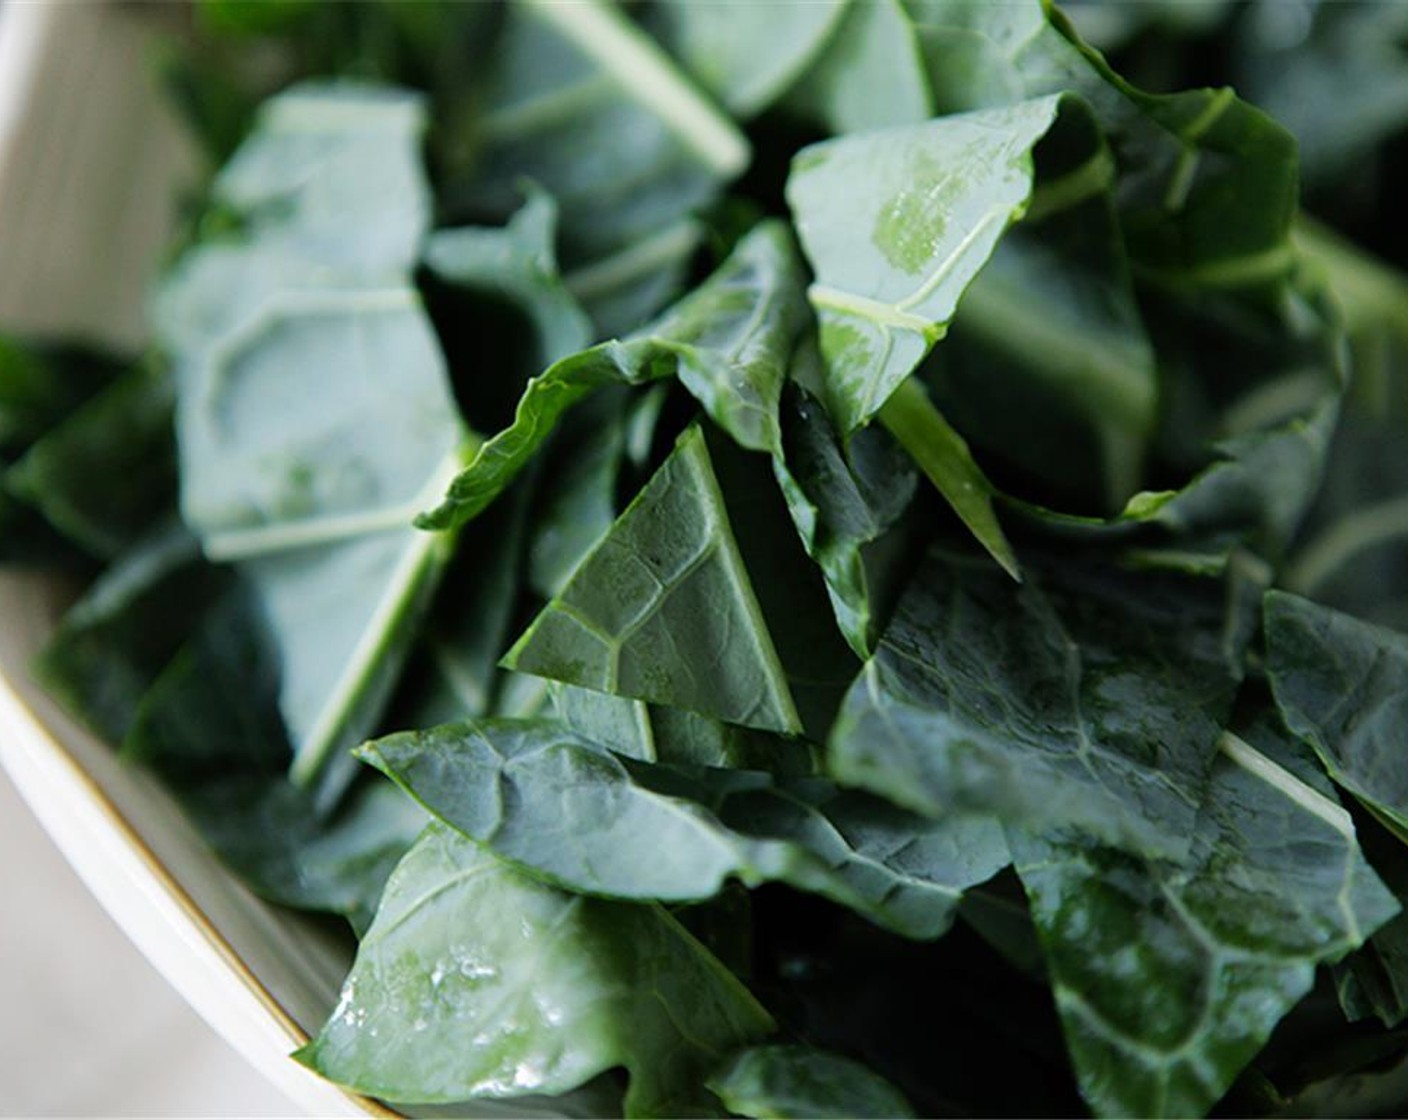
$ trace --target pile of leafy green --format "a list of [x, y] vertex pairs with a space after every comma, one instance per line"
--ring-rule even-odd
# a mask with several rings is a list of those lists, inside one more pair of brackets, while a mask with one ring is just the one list
[[[153, 348], [135, 365], [9, 343], [0, 352], [0, 556], [91, 576], [35, 670], [88, 723], [166, 781], [213, 848], [264, 897], [348, 918], [358, 945], [340, 1001], [298, 1059], [339, 1083], [396, 1103], [634, 1116], [1163, 1115], [1402, 1112], [1408, 1016], [1408, 280], [1302, 212], [1297, 140], [1225, 85], [1154, 94], [1132, 85], [1040, 0], [828, 0], [777, 4], [520, 0], [506, 5], [206, 5], [202, 36], [170, 62], [171, 83], [219, 168], [153, 297]], [[1074, 8], [1132, 70], [1160, 83], [1224, 42], [1222, 79], [1261, 74], [1260, 101], [1383, 47], [1391, 6], [1325, 5], [1290, 43], [1256, 30], [1276, 4]], [[1364, 91], [1331, 121], [1295, 122], [1320, 196], [1348, 144], [1394, 167], [1408, 103]], [[1361, 189], [1355, 236], [1394, 205]]]

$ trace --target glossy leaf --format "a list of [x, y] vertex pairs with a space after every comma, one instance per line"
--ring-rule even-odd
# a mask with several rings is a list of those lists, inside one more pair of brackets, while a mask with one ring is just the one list
[[817, 278], [809, 294], [820, 323], [822, 353], [826, 366], [824, 402], [846, 435], [869, 420], [942, 335], [964, 291], [987, 260], [1006, 227], [1023, 213], [1032, 190], [1031, 149], [1054, 123], [1059, 99], [1047, 97], [1006, 107], [845, 137], [809, 147], [795, 157], [786, 192], [801, 242]]
[[777, 405], [795, 339], [807, 320], [800, 293], [801, 269], [784, 226], [769, 222], [751, 233], [711, 278], [632, 339], [607, 342], [555, 363], [528, 384], [512, 425], [485, 443], [465, 470], [453, 481], [443, 502], [418, 520], [425, 528], [442, 529], [466, 523], [490, 503], [535, 454], [565, 411], [596, 389], [618, 383], [637, 385], [674, 375], [697, 397], [714, 420], [744, 446], [770, 451], [778, 445]]
[[999, 826], [988, 818], [962, 818], [934, 823], [894, 810], [878, 799], [839, 790], [827, 779], [775, 779], [765, 772], [654, 765], [622, 758], [550, 721], [474, 721], [379, 740], [361, 749], [361, 757], [388, 773], [442, 820], [511, 862], [570, 890], [607, 897], [676, 902], [711, 899], [734, 877], [750, 887], [775, 880], [828, 897], [912, 938], [935, 938], [949, 927], [963, 889], [991, 877], [1009, 861]]
[[1207, 1111], [1264, 1043], [1277, 1023], [1312, 986], [1315, 964], [1343, 956], [1397, 911], [1398, 905], [1363, 860], [1349, 815], [1278, 762], [1274, 754], [1295, 749], [1289, 742], [1257, 748], [1231, 735], [1223, 738], [1206, 798], [1199, 812], [1187, 866], [1141, 859], [1069, 837], [1013, 838], [1015, 859], [1029, 896], [1082, 1091], [1097, 1115], [1197, 1116]]
[[808, 1118], [878, 1118], [914, 1116], [913, 1110], [899, 1091], [860, 1063], [820, 1050], [799, 1046], [770, 1045], [743, 1050], [708, 1081], [709, 1088], [718, 1095], [730, 1112], [741, 1116], [779, 1120], [802, 1120]]
[[342, 1085], [389, 1100], [433, 1103], [563, 1092], [612, 1067], [625, 1066], [632, 1075], [625, 1113], [637, 1117], [696, 1115], [711, 1111], [700, 1084], [704, 1072], [726, 1053], [772, 1032], [772, 1020], [739, 983], [662, 909], [582, 898], [536, 883], [445, 826], [432, 824], [394, 873], [376, 920], [363, 940], [338, 1006], [318, 1036], [297, 1055], [301, 1060]]
[[1212, 580], [1105, 569], [1091, 559], [1033, 572], [1021, 587], [974, 559], [934, 551], [916, 573], [873, 655], [847, 697], [828, 744], [828, 768], [843, 782], [867, 788], [938, 819], [956, 810], [992, 811], [1013, 824], [1075, 827], [1132, 851], [1177, 856], [1186, 850], [1192, 823], [1240, 676], [1239, 659], [1249, 629], [1242, 619], [1224, 620], [1224, 589]]

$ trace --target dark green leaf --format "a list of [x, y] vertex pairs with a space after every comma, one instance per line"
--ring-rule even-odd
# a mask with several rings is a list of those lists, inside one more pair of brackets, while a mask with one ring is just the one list
[[916, 472], [886, 433], [877, 428], [862, 429], [846, 444], [838, 437], [827, 413], [809, 392], [797, 384], [784, 398], [781, 410], [783, 454], [774, 459], [774, 471], [806, 550], [825, 575], [827, 591], [840, 628], [858, 657], [868, 657], [896, 596], [909, 530], [905, 515], [916, 488]]
[[41, 511], [57, 529], [95, 555], [113, 559], [145, 533], [172, 505], [176, 496], [175, 453], [172, 430], [172, 387], [165, 371], [139, 367], [106, 388], [33, 443], [4, 476], [6, 488]]
[[[800, 717], [735, 539], [701, 429], [688, 428], [670, 457], [505, 658], [506, 667], [594, 689], [680, 707], [723, 721], [788, 733], [802, 730]], [[675, 634], [689, 634], [688, 644], [675, 640]]]
[[731, 1113], [761, 1120], [802, 1120], [806, 1118], [868, 1118], [909, 1117], [915, 1114], [901, 1093], [862, 1064], [824, 1051], [798, 1046], [770, 1045], [743, 1050], [707, 1082], [710, 1089], [718, 1095]]
[[748, 236], [710, 279], [630, 340], [607, 342], [557, 362], [528, 384], [512, 425], [484, 444], [468, 467], [453, 482], [441, 505], [418, 519], [425, 528], [442, 529], [464, 524], [489, 504], [537, 452], [565, 411], [596, 389], [615, 383], [636, 385], [675, 375], [719, 424], [744, 446], [773, 452], [779, 445], [777, 410], [788, 361], [807, 315], [801, 292], [801, 267], [784, 225], [767, 222]]
[[229, 573], [203, 562], [197, 541], [178, 524], [169, 523], [156, 530], [105, 571], [66, 614], [33, 666], [39, 680], [85, 723], [110, 742], [120, 742], [135, 716], [142, 698], [195, 627], [202, 613], [228, 585]]
[[1106, 569], [1089, 558], [1034, 572], [1021, 587], [975, 559], [935, 551], [916, 573], [877, 649], [849, 694], [828, 744], [829, 768], [838, 778], [939, 818], [957, 809], [994, 811], [1013, 824], [1070, 825], [1140, 853], [1178, 854], [1184, 851], [1240, 676], [1239, 658], [1248, 634], [1241, 618], [1227, 618], [1223, 586], [1210, 580]]
[[371, 732], [410, 644], [407, 623], [428, 598], [443, 562], [443, 544], [410, 528], [411, 519], [459, 467], [462, 430], [436, 337], [410, 282], [429, 219], [428, 192], [417, 151], [424, 117], [418, 101], [398, 91], [355, 86], [297, 88], [266, 103], [254, 132], [215, 183], [214, 196], [243, 222], [240, 241], [202, 243], [186, 255], [164, 285], [158, 309], [159, 330], [177, 365], [182, 511], [211, 557], [235, 560], [259, 593], [281, 649], [281, 706], [296, 749], [292, 774], [297, 784], [321, 783], [323, 800], [334, 798], [352, 771], [340, 752]]
[[1408, 712], [1408, 636], [1365, 623], [1297, 596], [1272, 591], [1265, 600], [1267, 674], [1286, 726], [1312, 747], [1333, 779], [1401, 833], [1408, 834], [1408, 771], [1401, 765], [1403, 725]]

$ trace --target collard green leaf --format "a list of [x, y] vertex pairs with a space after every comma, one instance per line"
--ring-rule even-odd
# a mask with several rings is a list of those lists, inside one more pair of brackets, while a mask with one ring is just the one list
[[914, 1116], [914, 1112], [902, 1094], [889, 1083], [859, 1063], [825, 1051], [802, 1046], [768, 1045], [742, 1051], [708, 1081], [709, 1088], [718, 1095], [732, 1114], [770, 1120], [801, 1120], [805, 1118], [877, 1118]]
[[205, 563], [197, 542], [173, 517], [102, 573], [65, 615], [32, 667], [38, 679], [75, 715], [109, 742], [120, 742], [135, 717], [143, 697], [195, 627], [202, 613], [228, 587], [229, 573]]
[[345, 915], [360, 929], [369, 922], [389, 873], [427, 822], [424, 813], [383, 780], [361, 781], [334, 815], [321, 812], [309, 792], [290, 783], [286, 777], [288, 742], [278, 711], [278, 664], [259, 605], [247, 587], [235, 586], [222, 597], [144, 695], [122, 741], [124, 756], [154, 769], [179, 798], [182, 807], [207, 844], [261, 896], [284, 905]]
[[778, 447], [777, 406], [795, 340], [808, 316], [800, 293], [802, 268], [782, 223], [765, 223], [753, 231], [710, 279], [630, 340], [604, 343], [554, 364], [528, 384], [512, 425], [485, 443], [467, 468], [455, 479], [441, 505], [418, 519], [425, 528], [442, 529], [465, 523], [491, 502], [536, 452], [565, 411], [595, 389], [611, 384], [639, 384], [674, 375], [699, 399], [714, 420], [744, 446], [769, 451]]
[[625, 1113], [638, 1118], [704, 1114], [711, 1110], [701, 1084], [703, 1074], [729, 1051], [770, 1034], [774, 1023], [738, 982], [660, 907], [613, 903], [571, 895], [533, 881], [445, 826], [433, 823], [395, 871], [376, 920], [363, 940], [338, 1006], [318, 1036], [298, 1054], [299, 1059], [338, 1083], [389, 1100], [433, 1103], [563, 1092], [612, 1067], [625, 1066], [632, 1075]]
[[863, 132], [895, 125], [916, 124], [933, 116], [932, 97], [915, 30], [900, 0], [872, 0], [849, 4], [820, 56], [816, 58], [786, 99], [786, 108], [837, 133]]
[[882, 429], [864, 428], [843, 443], [819, 401], [798, 384], [784, 395], [780, 413], [783, 454], [774, 459], [774, 472], [807, 552], [822, 570], [837, 623], [859, 657], [868, 657], [895, 597], [909, 530], [904, 518], [918, 481], [912, 465]]
[[[643, 402], [633, 401], [626, 387], [605, 386], [566, 417], [550, 446], [543, 452], [532, 514], [528, 560], [528, 578], [533, 591], [545, 600], [558, 595], [577, 566], [609, 529], [619, 511], [617, 495], [624, 470], [629, 467], [627, 446], [633, 414]], [[647, 392], [666, 392], [666, 387], [660, 384]]]
[[1332, 778], [1398, 831], [1408, 835], [1408, 773], [1402, 765], [1402, 728], [1408, 715], [1408, 638], [1397, 632], [1368, 624], [1300, 597], [1273, 591], [1265, 599], [1266, 669], [1279, 709], [1288, 728], [1313, 748]]
[[407, 620], [428, 597], [441, 568], [443, 545], [411, 528], [411, 517], [457, 470], [463, 433], [436, 336], [410, 282], [429, 219], [429, 199], [418, 150], [424, 120], [419, 101], [397, 91], [338, 86], [297, 88], [265, 104], [254, 133], [215, 182], [214, 196], [243, 222], [239, 241], [201, 244], [186, 255], [165, 283], [158, 306], [158, 331], [177, 365], [182, 513], [210, 556], [235, 560], [262, 598], [281, 652], [281, 707], [294, 744], [293, 776], [299, 784], [319, 783], [323, 802], [335, 797], [352, 772], [341, 751], [371, 731], [409, 646]]
[[819, 319], [826, 372], [824, 402], [845, 434], [867, 423], [942, 335], [965, 289], [985, 263], [1008, 225], [1022, 215], [1032, 190], [1031, 150], [1055, 121], [1059, 99], [1046, 97], [1009, 106], [831, 140], [805, 149], [795, 157], [786, 192], [800, 239], [817, 278], [808, 295]]
[[848, 0], [825, 0], [804, 4], [754, 4], [739, 0], [702, 4], [684, 0], [667, 0], [657, 13], [658, 33], [692, 78], [734, 115], [745, 119], [761, 112], [811, 68], [845, 16]]
[[567, 889], [611, 898], [693, 902], [715, 897], [730, 877], [752, 886], [775, 880], [830, 898], [897, 932], [916, 938], [935, 938], [950, 926], [963, 889], [989, 878], [1009, 862], [998, 824], [978, 817], [931, 822], [866, 795], [842, 791], [826, 779], [776, 779], [766, 772], [646, 764], [615, 755], [553, 721], [474, 721], [377, 740], [358, 753], [400, 783], [439, 818], [506, 859]]
[[1021, 587], [973, 558], [935, 551], [916, 572], [876, 650], [848, 695], [828, 744], [828, 767], [837, 778], [938, 818], [959, 809], [993, 811], [1010, 823], [1075, 826], [1135, 852], [1178, 855], [1186, 850], [1191, 826], [1240, 676], [1239, 658], [1248, 635], [1242, 619], [1225, 617], [1224, 588], [1212, 580], [1104, 568], [1091, 557], [1035, 572]]
[[1153, 347], [1143, 324], [1114, 204], [1115, 160], [1085, 104], [1071, 98], [1062, 104], [1059, 120], [1036, 152], [1037, 187], [1029, 216], [1004, 237], [965, 295], [951, 332], [933, 354], [924, 372], [940, 407], [957, 428], [979, 442], [982, 456], [1017, 467], [1076, 509], [1095, 501], [1102, 510], [1116, 511], [1139, 489], [1156, 424], [1159, 389]]
[[6, 488], [41, 511], [55, 528], [96, 556], [114, 559], [143, 535], [168, 511], [176, 496], [175, 457], [172, 429], [172, 387], [165, 371], [140, 367], [119, 378], [38, 439], [3, 476]]
[[551, 689], [553, 717], [580, 736], [624, 756], [648, 762], [764, 771], [781, 776], [806, 776], [818, 772], [817, 749], [805, 740], [789, 739], [734, 724], [720, 722], [686, 710], [554, 682]]
[[[559, 597], [550, 603], [504, 658], [506, 667], [593, 689], [681, 707], [719, 720], [788, 733], [800, 732], [802, 723], [733, 534], [701, 429], [688, 428], [665, 463], [575, 573]], [[687, 644], [675, 636], [689, 634]]]
[[1202, 1116], [1265, 1042], [1275, 1025], [1311, 987], [1316, 963], [1342, 957], [1397, 911], [1397, 904], [1362, 857], [1347, 813], [1262, 752], [1230, 734], [1223, 738], [1205, 801], [1197, 817], [1188, 865], [1140, 859], [1070, 837], [1012, 837], [1017, 867], [1028, 892], [1082, 1092], [1098, 1115]]
[[34, 345], [0, 334], [0, 455], [13, 456], [54, 426], [121, 373], [121, 367], [111, 360], [82, 350], [52, 349]]
[[880, 409], [882, 423], [905, 449], [990, 556], [1012, 579], [1021, 580], [1018, 561], [997, 517], [994, 506], [998, 491], [976, 463], [966, 442], [934, 405], [919, 381], [911, 379], [900, 385]]
[[504, 229], [471, 227], [437, 231], [428, 242], [425, 261], [432, 271], [451, 284], [496, 294], [525, 310], [532, 322], [541, 347], [539, 366], [543, 367], [589, 346], [594, 329], [579, 305], [563, 285], [555, 259], [557, 208], [550, 195], [533, 189]]
[[594, 0], [571, 6], [527, 0], [507, 7], [475, 122], [476, 158], [469, 174], [448, 185], [448, 200], [453, 210], [504, 217], [515, 208], [525, 178], [547, 190], [561, 206], [561, 251], [568, 284], [606, 334], [631, 328], [669, 300], [698, 241], [689, 217], [713, 199], [723, 184], [743, 171], [751, 158], [747, 141], [730, 121], [678, 71], [666, 54], [614, 6]]

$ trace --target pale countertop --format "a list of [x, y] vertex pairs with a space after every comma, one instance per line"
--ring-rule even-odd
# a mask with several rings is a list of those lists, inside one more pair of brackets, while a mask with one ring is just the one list
[[0, 1116], [209, 1117], [297, 1117], [303, 1114], [211, 1030], [147, 962], [91, 896], [39, 826], [5, 774], [0, 770], [0, 977]]

